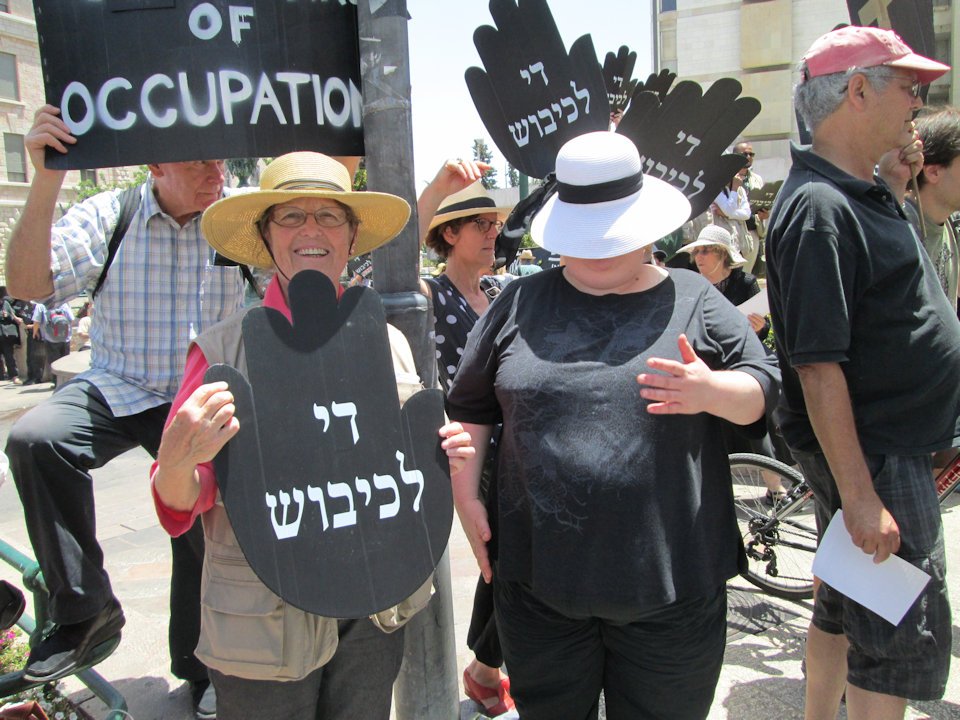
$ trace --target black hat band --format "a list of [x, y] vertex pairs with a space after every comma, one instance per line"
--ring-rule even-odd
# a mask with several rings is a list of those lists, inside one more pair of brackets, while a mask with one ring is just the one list
[[[340, 192], [345, 192], [344, 188], [332, 181], [301, 179], [292, 179], [283, 182], [271, 189], [275, 191], [284, 190], [330, 190]], [[269, 189], [264, 191], [268, 193]]]
[[486, 208], [496, 208], [496, 203], [492, 198], [486, 197], [475, 197], [440, 208], [437, 213], [439, 215], [466, 210], [482, 210]]
[[621, 199], [639, 192], [643, 184], [643, 174], [641, 170], [633, 175], [608, 182], [583, 186], [570, 184], [558, 181], [557, 183], [559, 200], [572, 204], [592, 204]]

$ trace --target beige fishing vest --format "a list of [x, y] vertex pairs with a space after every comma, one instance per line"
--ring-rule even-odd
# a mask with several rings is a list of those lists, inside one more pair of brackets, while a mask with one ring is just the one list
[[[227, 675], [256, 680], [290, 681], [299, 680], [327, 663], [335, 653], [338, 643], [338, 621], [308, 613], [288, 604], [264, 585], [249, 566], [239, 545], [218, 492], [215, 505], [201, 516], [206, 543], [201, 588], [201, 635], [195, 654], [207, 666]], [[210, 329], [195, 340], [210, 365], [225, 362], [247, 377], [248, 372], [243, 347], [241, 324], [245, 312], [241, 311]], [[408, 343], [400, 331], [388, 324], [388, 333], [401, 405], [421, 388]], [[393, 632], [428, 604], [432, 592], [432, 576], [413, 595], [401, 603], [369, 618], [384, 632]]]

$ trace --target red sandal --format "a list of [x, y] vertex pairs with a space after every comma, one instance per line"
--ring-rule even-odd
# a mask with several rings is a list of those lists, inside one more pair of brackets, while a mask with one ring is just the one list
[[463, 676], [465, 695], [483, 708], [483, 713], [489, 717], [496, 717], [504, 714], [514, 708], [514, 702], [510, 694], [510, 681], [508, 677], [502, 677], [497, 688], [488, 687], [480, 684], [470, 676], [465, 669]]

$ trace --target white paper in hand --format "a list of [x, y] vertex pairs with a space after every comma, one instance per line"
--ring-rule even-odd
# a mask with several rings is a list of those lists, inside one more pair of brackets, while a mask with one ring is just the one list
[[897, 556], [892, 555], [882, 563], [875, 564], [872, 557], [855, 545], [843, 522], [843, 511], [838, 509], [824, 535], [814, 559], [813, 571], [816, 576], [843, 594], [868, 608], [896, 626], [930, 580], [929, 575]]
[[766, 288], [761, 288], [761, 292], [753, 296], [737, 307], [744, 315], [757, 314], [763, 316], [767, 316], [770, 312], [769, 303]]

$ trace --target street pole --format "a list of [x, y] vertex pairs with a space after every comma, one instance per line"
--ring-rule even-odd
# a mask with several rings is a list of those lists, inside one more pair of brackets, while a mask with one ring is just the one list
[[[414, 174], [406, 2], [382, 3], [376, 18], [371, 15], [371, 1], [357, 1], [363, 92], [367, 180], [369, 189], [401, 196], [412, 206], [411, 220], [399, 237], [373, 253], [374, 284], [382, 298], [388, 321], [403, 332], [411, 345], [418, 372], [426, 387], [436, 386], [436, 353], [428, 335], [434, 321], [425, 297], [419, 291], [419, 265], [420, 251]], [[396, 720], [449, 720], [459, 717], [459, 707], [449, 553], [444, 552], [434, 576], [435, 593], [429, 605], [405, 626], [405, 654], [394, 692]]]

